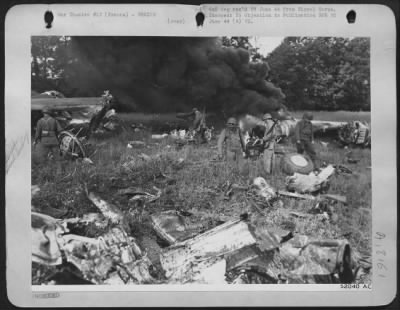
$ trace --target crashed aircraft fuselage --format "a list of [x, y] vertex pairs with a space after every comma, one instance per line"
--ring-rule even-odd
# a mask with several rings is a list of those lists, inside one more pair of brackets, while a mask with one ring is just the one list
[[[337, 138], [345, 145], [349, 145], [370, 146], [370, 125], [364, 122], [358, 121], [345, 122], [313, 120], [312, 122], [314, 133], [320, 135], [329, 135]], [[294, 135], [296, 124], [301, 120], [292, 118], [288, 119], [278, 120], [275, 126], [278, 140], [291, 137]], [[245, 115], [239, 122], [242, 132], [247, 133], [257, 126], [261, 127], [265, 127], [264, 123], [260, 118], [250, 115]], [[247, 139], [249, 139], [248, 133], [247, 135]]]

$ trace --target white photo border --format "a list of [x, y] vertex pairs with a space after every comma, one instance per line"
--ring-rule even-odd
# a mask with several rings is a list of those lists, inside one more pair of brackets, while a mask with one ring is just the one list
[[[316, 7], [321, 6], [334, 8], [337, 17], [328, 20], [292, 17], [288, 18], [254, 20], [253, 24], [237, 26], [207, 23], [207, 12], [211, 6], [261, 6], [257, 5], [212, 5], [192, 6], [180, 5], [98, 4], [66, 5], [62, 4], [48, 5], [18, 5], [11, 8], [7, 14], [5, 22], [5, 129], [6, 143], [18, 142], [20, 147], [13, 163], [6, 175], [6, 237], [7, 293], [11, 302], [18, 306], [44, 307], [71, 306], [292, 306], [376, 306], [390, 303], [396, 295], [396, 272], [397, 253], [396, 249], [397, 221], [396, 126], [396, 30], [394, 14], [388, 7], [381, 5], [339, 5], [315, 4], [302, 6]], [[31, 60], [30, 49], [31, 39], [33, 35], [106, 36], [307, 36], [369, 37], [371, 44], [371, 108], [372, 136], [373, 276], [373, 287], [362, 290], [346, 290], [337, 285], [255, 285], [228, 287], [194, 285], [160, 286], [153, 285], [122, 287], [77, 286], [31, 287], [31, 258], [30, 219], [31, 153], [30, 128]], [[57, 17], [60, 12], [87, 12], [91, 14], [97, 10], [128, 11], [151, 11], [156, 13], [156, 19], [111, 18], [99, 20], [92, 17]], [[55, 17], [52, 28], [46, 30], [43, 17], [46, 10], [51, 10]], [[200, 11], [205, 12], [206, 18], [204, 27], [196, 27], [194, 15]], [[355, 24], [348, 24], [345, 17], [350, 9], [357, 11], [357, 20]], [[185, 26], [167, 23], [168, 18], [183, 18], [187, 19]], [[261, 5], [275, 7], [297, 7], [297, 5]]]

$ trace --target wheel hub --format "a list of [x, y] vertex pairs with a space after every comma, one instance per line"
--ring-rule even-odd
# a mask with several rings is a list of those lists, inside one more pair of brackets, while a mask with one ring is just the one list
[[296, 165], [302, 167], [306, 167], [308, 163], [306, 159], [303, 156], [299, 155], [294, 155], [291, 157], [291, 161]]

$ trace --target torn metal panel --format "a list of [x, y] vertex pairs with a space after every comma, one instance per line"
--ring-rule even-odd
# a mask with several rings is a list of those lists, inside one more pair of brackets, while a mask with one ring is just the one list
[[265, 266], [263, 262], [265, 258], [261, 253], [268, 252], [274, 252], [280, 245], [281, 238], [273, 233], [268, 232], [265, 225], [253, 225], [249, 224], [244, 221], [230, 221], [214, 228], [204, 233], [186, 241], [173, 245], [160, 255], [160, 261], [165, 274], [169, 281], [173, 281], [189, 277], [194, 282], [192, 274], [194, 268], [198, 269], [202, 266], [201, 262], [207, 265], [210, 259], [224, 258], [227, 262], [226, 270], [230, 270], [251, 263], [258, 266], [261, 264]]
[[154, 186], [153, 187], [153, 188], [156, 192], [156, 194], [150, 194], [150, 193], [133, 189], [127, 189], [123, 192], [124, 194], [132, 196], [129, 200], [130, 202], [135, 201], [142, 201], [146, 203], [154, 202], [155, 201], [161, 197], [162, 192], [163, 191], [158, 188]]
[[170, 245], [174, 244], [177, 242], [185, 240], [190, 238], [199, 233], [199, 232], [203, 227], [202, 223], [193, 224], [188, 222], [182, 214], [183, 213], [173, 210], [168, 210], [151, 216], [152, 225], [154, 230], [159, 237], [165, 241]]
[[231, 254], [227, 256], [226, 261], [227, 259], [227, 270], [231, 270], [239, 267], [259, 257], [260, 252], [255, 245], [250, 245], [237, 250]]
[[319, 197], [324, 198], [330, 200], [337, 201], [335, 202], [340, 202], [344, 204], [347, 204], [347, 200], [346, 196], [333, 194], [324, 194]]
[[312, 172], [308, 175], [304, 175], [302, 174], [296, 173], [292, 176], [286, 177], [286, 186], [289, 191], [294, 191], [300, 193], [313, 193], [318, 191], [322, 189], [328, 185], [329, 179], [333, 174], [335, 172], [335, 168], [331, 165], [330, 165], [325, 168], [321, 170], [321, 172], [317, 175]]
[[117, 264], [115, 268], [118, 270], [112, 273], [111, 273], [107, 279], [102, 283], [105, 284], [113, 285], [134, 284], [150, 284], [155, 282], [155, 281], [150, 274], [149, 270], [151, 266], [151, 262], [149, 261], [147, 257], [143, 257], [143, 258], [134, 262], [126, 264]]
[[32, 212], [31, 217], [32, 250], [32, 261], [42, 264], [51, 265], [58, 265], [62, 263], [62, 260], [60, 248], [60, 244], [62, 244], [62, 234], [68, 232], [68, 229], [55, 219], [49, 216], [40, 213]]
[[353, 277], [351, 266], [351, 252], [349, 243], [345, 240], [315, 240], [311, 239], [306, 236], [299, 235], [281, 245], [280, 252], [281, 262], [286, 274], [288, 278], [292, 277], [303, 276], [309, 277], [316, 276], [337, 274], [342, 283], [347, 283], [352, 281]]
[[190, 268], [186, 269], [184, 273], [179, 274], [175, 274], [168, 279], [168, 284], [194, 284], [192, 283], [200, 284], [227, 284], [225, 275], [226, 271], [226, 262], [224, 258], [218, 257], [210, 257], [204, 260], [199, 260], [192, 262]]
[[268, 184], [266, 180], [265, 179], [261, 177], [258, 177], [253, 180], [253, 185], [257, 190], [257, 194], [262, 197], [266, 199], [267, 201], [272, 199], [275, 198], [276, 198], [276, 190]]
[[185, 235], [185, 231], [186, 227], [185, 222], [182, 216], [178, 215], [176, 211], [169, 211], [167, 212], [163, 212], [157, 215], [152, 215], [151, 218], [153, 228], [159, 237], [170, 244], [170, 245], [175, 243], [179, 240], [183, 240]]
[[106, 218], [110, 219], [112, 223], [116, 224], [121, 223], [123, 223], [124, 219], [124, 215], [115, 205], [108, 203], [102, 199], [96, 194], [93, 192], [88, 192], [86, 188], [86, 190], [87, 196], [92, 203], [99, 209]]
[[60, 145], [59, 145], [61, 153], [65, 156], [71, 158], [86, 158], [87, 154], [82, 139], [78, 138], [78, 134], [74, 134], [68, 131], [62, 131], [59, 136]]
[[191, 282], [202, 284], [202, 283], [207, 284], [226, 284], [225, 274], [226, 270], [226, 263], [225, 259], [219, 258], [214, 258], [216, 259], [211, 259], [201, 262], [192, 269], [193, 273], [192, 279], [188, 279], [186, 283]]
[[68, 224], [76, 225], [77, 224], [82, 224], [86, 225], [92, 223], [97, 227], [104, 228], [107, 226], [106, 220], [105, 219], [101, 214], [97, 213], [86, 213], [88, 214], [84, 214], [81, 218], [78, 218], [80, 217], [63, 219], [62, 221]]
[[284, 191], [279, 190], [277, 193], [280, 197], [281, 196], [292, 198], [301, 199], [310, 200], [314, 200], [317, 198], [311, 195], [307, 195], [290, 192]]
[[132, 141], [128, 142], [128, 146], [129, 145], [132, 147], [143, 147], [147, 144], [143, 141], [137, 140]]
[[249, 245], [255, 244], [256, 240], [248, 228], [248, 224], [242, 221], [238, 220], [228, 222], [218, 226], [210, 230], [191, 239], [173, 245], [160, 255], [160, 261], [167, 278], [180, 278], [189, 270], [192, 263], [197, 260], [213, 257], [222, 256], [229, 253]]
[[256, 240], [256, 244], [258, 249], [262, 251], [269, 251], [278, 248], [280, 245], [281, 238], [276, 234], [269, 231], [268, 227], [269, 225], [261, 220], [259, 220], [252, 224], [253, 225], [248, 225], [248, 230], [252, 233]]
[[[64, 235], [64, 244], [62, 248], [68, 261], [75, 265], [81, 272], [87, 280], [99, 284], [103, 283], [110, 278], [110, 274], [116, 270], [127, 275], [127, 278], [140, 283], [150, 281], [151, 277], [149, 274], [148, 268], [152, 263], [144, 257], [141, 250], [133, 238], [128, 236], [122, 228], [114, 227], [107, 233], [98, 238], [89, 238], [73, 235]], [[125, 279], [122, 275], [121, 279]], [[125, 281], [121, 280], [121, 283]]]

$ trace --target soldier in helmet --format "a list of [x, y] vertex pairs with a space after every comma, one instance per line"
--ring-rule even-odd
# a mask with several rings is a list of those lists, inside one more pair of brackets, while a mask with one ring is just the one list
[[62, 129], [57, 120], [50, 115], [50, 111], [47, 107], [42, 110], [43, 116], [37, 123], [35, 137], [34, 142], [35, 148], [37, 144], [41, 152], [41, 156], [50, 156], [56, 160], [59, 160], [60, 154], [59, 146], [58, 135]]
[[232, 117], [227, 120], [226, 128], [221, 131], [218, 141], [218, 154], [219, 158], [224, 158], [228, 161], [234, 161], [239, 162], [243, 157], [243, 142], [239, 127], [236, 119]]
[[194, 117], [192, 126], [195, 131], [199, 130], [202, 124], [203, 119], [203, 115], [202, 114], [197, 108], [193, 108], [192, 113], [192, 114]]
[[265, 113], [262, 119], [265, 124], [265, 130], [263, 138], [264, 145], [264, 149], [262, 157], [263, 167], [266, 173], [270, 174], [272, 171], [274, 162], [274, 158], [276, 133], [276, 125], [277, 121], [273, 119], [270, 113]]
[[200, 138], [200, 142], [203, 143], [207, 142], [206, 138], [205, 137], [206, 126], [205, 121], [205, 115], [198, 110], [197, 108], [193, 108], [191, 112], [187, 113], [181, 113], [180, 117], [192, 119], [189, 128], [190, 131], [194, 131], [199, 137]]
[[298, 154], [303, 154], [305, 151], [313, 162], [315, 167], [317, 168], [316, 163], [316, 159], [317, 157], [316, 152], [314, 147], [314, 143], [313, 126], [311, 122], [313, 118], [313, 114], [310, 112], [305, 112], [302, 119], [296, 124], [295, 131], [295, 135], [297, 150]]

